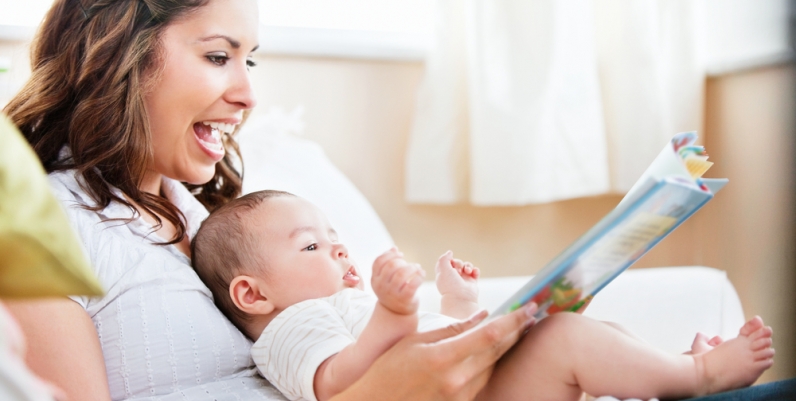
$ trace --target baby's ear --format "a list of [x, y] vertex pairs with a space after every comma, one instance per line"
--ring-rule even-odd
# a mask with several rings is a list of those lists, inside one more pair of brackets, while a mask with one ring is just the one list
[[231, 299], [238, 309], [250, 315], [266, 315], [270, 314], [274, 311], [275, 306], [265, 295], [263, 285], [258, 279], [248, 276], [242, 275], [234, 278], [231, 282], [229, 288]]

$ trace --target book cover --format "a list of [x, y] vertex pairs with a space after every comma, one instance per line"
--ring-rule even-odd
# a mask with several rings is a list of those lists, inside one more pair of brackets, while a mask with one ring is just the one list
[[490, 314], [491, 318], [508, 313], [529, 302], [535, 302], [540, 307], [535, 318], [539, 320], [551, 314], [563, 311], [576, 311], [619, 274], [625, 270], [704, 205], [727, 183], [728, 179], [707, 179], [701, 177], [712, 165], [703, 147], [695, 145], [697, 137], [693, 131], [675, 135], [621, 201], [618, 206], [550, 262], [533, 278], [499, 307]]

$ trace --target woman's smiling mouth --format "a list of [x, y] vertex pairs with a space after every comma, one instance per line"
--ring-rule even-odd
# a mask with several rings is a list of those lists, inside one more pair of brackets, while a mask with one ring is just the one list
[[193, 125], [194, 135], [203, 151], [215, 161], [217, 162], [223, 159], [225, 152], [224, 146], [222, 140], [223, 133], [230, 133], [234, 131], [235, 125], [233, 124], [213, 122], [206, 121], [204, 122], [198, 122]]

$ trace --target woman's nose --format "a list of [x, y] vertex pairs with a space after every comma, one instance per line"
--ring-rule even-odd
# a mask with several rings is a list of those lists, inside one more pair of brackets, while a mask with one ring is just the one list
[[245, 67], [236, 69], [230, 87], [227, 92], [227, 101], [237, 105], [244, 110], [248, 110], [254, 108], [257, 102], [254, 94], [254, 90], [252, 85], [248, 68], [244, 66]]

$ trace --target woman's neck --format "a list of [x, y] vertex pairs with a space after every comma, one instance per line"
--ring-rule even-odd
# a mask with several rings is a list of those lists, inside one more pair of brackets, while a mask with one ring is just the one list
[[153, 171], [148, 171], [145, 176], [139, 188], [142, 191], [156, 196], [160, 195], [161, 191], [162, 180], [163, 176], [160, 174]]
[[[148, 171], [139, 187], [141, 191], [157, 196], [161, 196], [161, 188], [163, 176], [150, 170]], [[160, 227], [155, 231], [161, 238], [169, 240], [175, 236], [176, 232], [176, 227], [167, 220], [161, 218], [160, 223]], [[143, 209], [137, 203], [132, 202], [145, 221], [154, 227], [158, 224], [155, 216]], [[182, 240], [174, 245], [178, 250], [190, 258], [190, 241], [186, 235]]]

